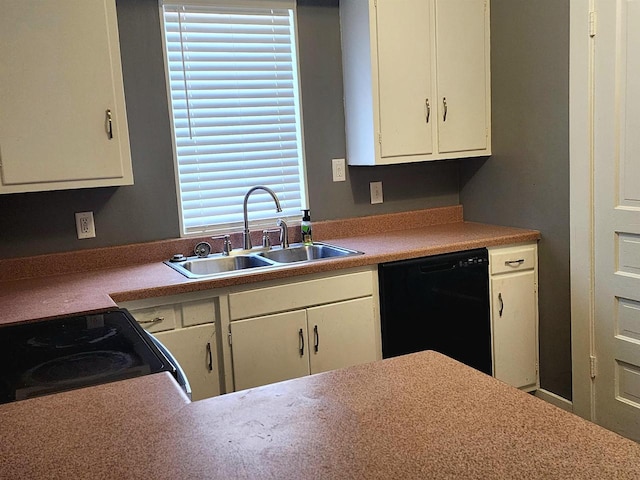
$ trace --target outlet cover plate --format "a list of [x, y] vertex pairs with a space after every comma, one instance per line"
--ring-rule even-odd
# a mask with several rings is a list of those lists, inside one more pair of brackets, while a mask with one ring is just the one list
[[332, 159], [333, 182], [339, 182], [346, 181], [345, 158], [339, 159]]
[[93, 212], [89, 211], [90, 212], [79, 212], [75, 213], [75, 217], [78, 240], [79, 239], [93, 238], [96, 237], [94, 219]]
[[371, 204], [379, 204], [383, 203], [383, 197], [382, 182], [381, 181], [377, 182], [370, 182], [370, 190]]

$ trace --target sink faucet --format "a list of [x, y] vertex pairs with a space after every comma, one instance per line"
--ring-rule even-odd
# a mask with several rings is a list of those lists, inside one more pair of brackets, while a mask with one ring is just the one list
[[277, 210], [277, 212], [282, 212], [279, 200], [274, 191], [267, 187], [263, 186], [256, 186], [249, 189], [244, 198], [243, 209], [244, 219], [243, 248], [246, 250], [252, 249], [252, 245], [248, 223], [248, 214], [247, 207], [248, 201], [250, 194], [257, 190], [263, 190], [271, 195], [275, 202]]

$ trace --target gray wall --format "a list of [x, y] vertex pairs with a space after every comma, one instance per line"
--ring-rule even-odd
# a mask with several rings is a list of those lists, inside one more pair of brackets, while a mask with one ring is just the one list
[[539, 251], [540, 373], [542, 387], [566, 398], [571, 398], [571, 380], [569, 234], [569, 152], [568, 119], [569, 0], [491, 0], [492, 104], [492, 157], [483, 162], [461, 162], [460, 195], [466, 219], [470, 220], [538, 229], [542, 234]]
[[[0, 258], [4, 258], [149, 241], [179, 237], [179, 229], [172, 152], [157, 0], [118, 0], [117, 4], [124, 78], [135, 182], [134, 186], [42, 193], [0, 195]], [[324, 220], [458, 204], [458, 164], [454, 162], [378, 168], [347, 168], [347, 182], [333, 183], [331, 179], [331, 159], [345, 157], [344, 116], [338, 2], [334, 0], [299, 0], [298, 25], [309, 204], [313, 220]], [[76, 240], [74, 212], [94, 210], [97, 235], [95, 239]], [[369, 205], [369, 181], [383, 181], [385, 204]]]

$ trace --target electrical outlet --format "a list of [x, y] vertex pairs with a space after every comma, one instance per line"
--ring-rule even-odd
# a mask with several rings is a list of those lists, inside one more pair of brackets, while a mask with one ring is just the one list
[[346, 181], [345, 159], [332, 159], [333, 182], [337, 182]]
[[94, 219], [93, 212], [89, 211], [90, 212], [79, 212], [75, 213], [75, 217], [77, 233], [78, 239], [83, 239], [96, 237]]
[[370, 188], [371, 204], [379, 204], [383, 203], [383, 197], [382, 182], [381, 181], [377, 182], [370, 182]]

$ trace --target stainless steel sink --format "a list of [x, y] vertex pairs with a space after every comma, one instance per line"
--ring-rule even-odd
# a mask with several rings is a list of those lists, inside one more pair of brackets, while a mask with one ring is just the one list
[[310, 245], [293, 245], [289, 248], [277, 250], [271, 250], [258, 255], [278, 263], [288, 263], [309, 261], [337, 257], [342, 257], [360, 254], [360, 252], [326, 244], [317, 243]]
[[243, 255], [241, 256], [214, 256], [203, 258], [195, 258], [191, 257], [185, 261], [179, 262], [164, 262], [168, 265], [189, 278], [197, 278], [219, 274], [239, 271], [259, 267], [272, 266], [272, 263], [256, 255]]
[[262, 268], [269, 269], [286, 266], [287, 264], [358, 255], [364, 253], [358, 251], [321, 243], [314, 243], [310, 245], [294, 244], [287, 248], [275, 248], [271, 250], [257, 249], [254, 254], [249, 250], [240, 250], [241, 254], [233, 254], [229, 255], [215, 254], [204, 257], [189, 257], [181, 261], [165, 261], [164, 263], [189, 278], [201, 278], [205, 277], [229, 275], [250, 269]]

